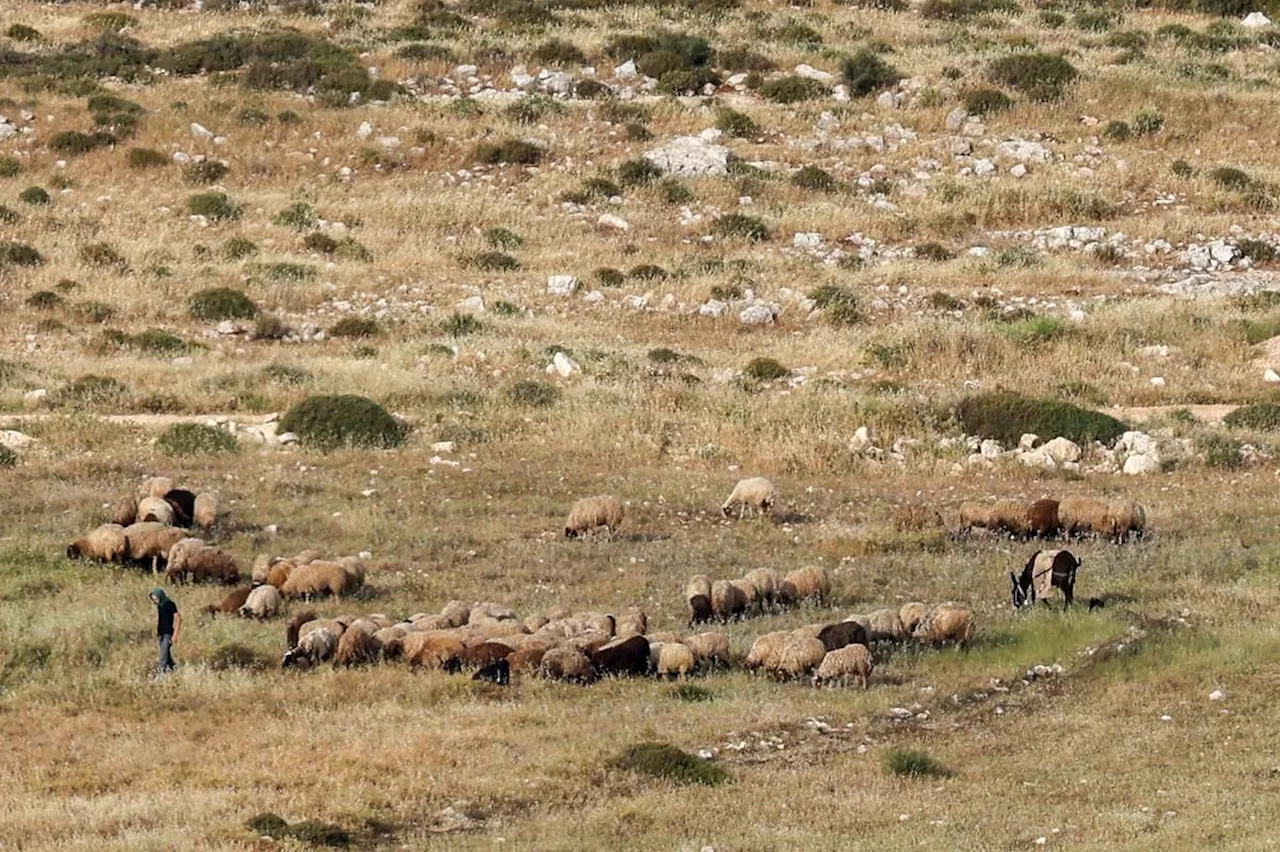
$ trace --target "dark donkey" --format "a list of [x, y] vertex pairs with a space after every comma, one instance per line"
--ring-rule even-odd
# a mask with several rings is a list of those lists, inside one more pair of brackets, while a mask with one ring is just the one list
[[1033, 604], [1038, 596], [1047, 601], [1055, 588], [1060, 589], [1064, 597], [1064, 610], [1073, 604], [1076, 575], [1082, 561], [1066, 550], [1038, 551], [1031, 556], [1019, 576], [1010, 571], [1013, 607], [1017, 609], [1028, 603]]

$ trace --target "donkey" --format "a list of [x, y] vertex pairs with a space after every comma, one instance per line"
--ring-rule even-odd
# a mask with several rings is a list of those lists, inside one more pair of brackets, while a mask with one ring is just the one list
[[1073, 604], [1076, 573], [1083, 562], [1067, 550], [1049, 550], [1033, 553], [1019, 576], [1010, 571], [1013, 608], [1018, 609], [1027, 604], [1033, 604], [1038, 596], [1048, 602], [1055, 588], [1062, 590], [1064, 601], [1064, 611]]

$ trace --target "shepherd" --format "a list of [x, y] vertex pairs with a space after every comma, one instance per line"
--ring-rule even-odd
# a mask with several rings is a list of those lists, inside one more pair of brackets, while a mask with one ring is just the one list
[[150, 594], [150, 598], [157, 608], [157, 630], [159, 657], [158, 662], [158, 674], [164, 674], [175, 669], [175, 664], [171, 651], [172, 646], [178, 641], [182, 620], [176, 603], [170, 599], [162, 588], [156, 587]]

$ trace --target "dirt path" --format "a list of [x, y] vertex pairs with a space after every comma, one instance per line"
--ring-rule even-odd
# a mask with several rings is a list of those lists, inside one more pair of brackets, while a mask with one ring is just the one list
[[[162, 429], [178, 423], [234, 422], [239, 425], [261, 425], [279, 417], [275, 414], [260, 415], [241, 413], [233, 413], [222, 414], [213, 414], [133, 414], [91, 415], [101, 420], [119, 425], [136, 426], [149, 429]], [[46, 412], [44, 413], [23, 413], [0, 416], [0, 422], [15, 424], [27, 422], [38, 422], [56, 419], [66, 415]]]
[[1212, 405], [1175, 405], [1136, 407], [1112, 407], [1102, 409], [1105, 413], [1126, 422], [1135, 424], [1179, 410], [1189, 411], [1198, 421], [1205, 423], [1221, 423], [1224, 417], [1240, 406], [1233, 404], [1216, 404]]

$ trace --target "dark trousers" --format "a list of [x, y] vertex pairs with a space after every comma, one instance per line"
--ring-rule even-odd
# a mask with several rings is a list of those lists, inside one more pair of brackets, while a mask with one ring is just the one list
[[174, 669], [175, 665], [171, 652], [171, 644], [173, 638], [171, 634], [167, 634], [158, 636], [158, 646], [159, 650], [158, 669], [161, 673], [170, 671]]

